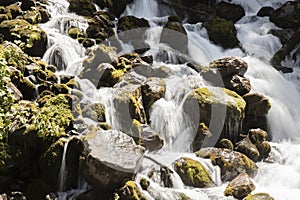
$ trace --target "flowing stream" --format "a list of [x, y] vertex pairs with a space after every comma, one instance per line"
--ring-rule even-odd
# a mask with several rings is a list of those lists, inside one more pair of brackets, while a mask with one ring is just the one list
[[[254, 179], [256, 187], [254, 192], [267, 192], [277, 200], [293, 200], [298, 199], [300, 192], [300, 141], [298, 140], [300, 127], [300, 106], [299, 61], [286, 60], [286, 62], [293, 65], [295, 72], [288, 75], [283, 75], [268, 64], [269, 59], [281, 46], [279, 39], [267, 32], [276, 26], [265, 17], [256, 17], [255, 15], [262, 6], [270, 6], [277, 8], [288, 0], [232, 0], [231, 3], [239, 4], [244, 7], [247, 15], [235, 24], [238, 32], [238, 37], [242, 44], [243, 50], [238, 48], [226, 50], [211, 43], [206, 32], [201, 23], [195, 24], [184, 24], [188, 37], [188, 50], [190, 59], [205, 66], [213, 60], [227, 56], [238, 56], [243, 58], [249, 66], [246, 76], [250, 79], [253, 91], [259, 92], [271, 99], [272, 107], [268, 116], [269, 132], [273, 136], [272, 151], [275, 161], [274, 163], [259, 163], [259, 173]], [[219, 200], [224, 199], [234, 199], [230, 197], [224, 197], [223, 192], [227, 184], [220, 181], [220, 169], [212, 165], [209, 161], [195, 157], [191, 152], [190, 146], [192, 139], [181, 135], [193, 135], [194, 130], [189, 119], [181, 111], [184, 100], [187, 94], [195, 88], [208, 85], [201, 76], [185, 64], [176, 64], [174, 60], [176, 55], [171, 53], [161, 59], [159, 48], [168, 48], [162, 44], [158, 44], [162, 29], [161, 24], [167, 21], [166, 14], [172, 14], [172, 10], [160, 6], [156, 0], [135, 0], [132, 4], [128, 5], [123, 15], [134, 15], [138, 17], [143, 17], [149, 20], [151, 26], [145, 33], [145, 40], [152, 48], [144, 54], [152, 54], [155, 60], [153, 66], [154, 68], [164, 65], [171, 75], [165, 78], [167, 89], [165, 97], [155, 102], [151, 109], [151, 127], [160, 133], [166, 144], [162, 150], [157, 153], [148, 155], [172, 169], [171, 163], [183, 156], [197, 159], [207, 167], [212, 176], [216, 186], [209, 189], [196, 189], [185, 186], [175, 172], [172, 176], [173, 188], [163, 188], [146, 177], [148, 170], [156, 164], [146, 159], [143, 163], [143, 170], [136, 176], [137, 184], [140, 178], [147, 178], [151, 183], [151, 187], [143, 194], [150, 199], [178, 199], [180, 192], [194, 200], [199, 199]], [[61, 73], [65, 73], [73, 75], [78, 75], [81, 69], [82, 61], [85, 56], [85, 50], [77, 41], [67, 36], [68, 28], [77, 27], [84, 30], [88, 27], [86, 19], [67, 12], [69, 3], [65, 0], [49, 0], [48, 8], [52, 15], [51, 19], [48, 23], [41, 25], [49, 37], [49, 47], [43, 58], [49, 64], [60, 66]], [[103, 103], [106, 108], [106, 117], [112, 128], [122, 130], [122, 124], [118, 121], [117, 112], [111, 99], [118, 93], [118, 87], [97, 89], [87, 80], [81, 80], [77, 78], [84, 96], [84, 100]], [[123, 49], [124, 53], [131, 49]]]

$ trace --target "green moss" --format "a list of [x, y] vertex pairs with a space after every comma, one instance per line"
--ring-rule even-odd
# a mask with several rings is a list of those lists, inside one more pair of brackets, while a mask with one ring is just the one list
[[114, 200], [118, 200], [116, 199], [123, 200], [147, 200], [142, 194], [137, 187], [137, 185], [132, 181], [127, 181], [124, 187], [123, 187], [119, 190], [115, 196]]
[[41, 22], [42, 22], [42, 17], [39, 11], [37, 10], [30, 10], [32, 11], [27, 11], [25, 15], [23, 15], [23, 18], [31, 24], [37, 24]]
[[197, 187], [201, 188], [206, 187], [210, 187], [214, 185], [214, 184], [209, 173], [205, 167], [199, 162], [189, 158], [181, 158], [175, 162], [175, 169], [185, 184], [189, 186]]
[[123, 69], [117, 69], [119, 70], [114, 70], [112, 73], [112, 78], [116, 80], [119, 80], [117, 82], [122, 78], [124, 74], [125, 73]]

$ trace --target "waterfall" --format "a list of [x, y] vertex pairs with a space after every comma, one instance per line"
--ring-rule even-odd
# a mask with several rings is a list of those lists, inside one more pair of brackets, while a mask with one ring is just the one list
[[64, 147], [62, 157], [61, 165], [58, 179], [59, 180], [58, 187], [59, 185], [58, 189], [59, 187], [59, 192], [61, 192], [65, 191], [65, 184], [67, 175], [66, 162], [66, 155], [69, 142], [69, 140], [67, 140], [64, 145]]
[[[207, 65], [212, 61], [227, 56], [236, 56], [241, 57], [248, 63], [249, 67], [245, 76], [251, 80], [252, 92], [258, 92], [270, 98], [272, 106], [268, 116], [268, 122], [270, 126], [269, 134], [273, 135], [272, 152], [275, 156], [275, 163], [259, 163], [259, 173], [254, 179], [257, 188], [254, 192], [267, 192], [277, 200], [287, 199], [292, 200], [297, 199], [300, 193], [300, 164], [299, 160], [300, 152], [300, 141], [295, 139], [299, 137], [300, 123], [300, 108], [299, 104], [300, 94], [300, 70], [295, 67], [292, 74], [284, 75], [273, 68], [269, 63], [270, 58], [281, 46], [280, 39], [268, 33], [269, 29], [278, 28], [265, 17], [258, 17], [254, 16], [261, 7], [270, 6], [277, 8], [288, 0], [255, 0], [251, 1], [239, 0], [226, 0], [240, 5], [246, 10], [246, 15], [235, 24], [242, 49], [238, 48], [225, 50], [210, 41], [206, 30], [201, 23], [183, 25], [187, 32], [188, 40], [188, 55], [181, 55], [171, 49], [168, 45], [160, 43], [163, 26], [168, 20], [167, 15], [172, 14], [172, 10], [161, 5], [161, 1], [151, 0], [136, 0], [128, 6], [122, 16], [131, 15], [138, 17], [143, 17], [149, 20], [150, 26], [145, 32], [145, 42], [150, 45], [150, 50], [143, 55], [153, 55], [154, 61], [152, 68], [156, 69], [162, 66], [168, 71], [168, 76], [162, 78], [166, 83], [166, 96], [155, 102], [150, 109], [150, 126], [165, 140], [165, 145], [161, 151], [146, 154], [171, 169], [173, 161], [184, 156], [200, 161], [208, 169], [216, 186], [208, 189], [197, 189], [185, 186], [177, 173], [173, 172], [171, 177], [173, 188], [162, 187], [147, 176], [147, 172], [156, 164], [145, 159], [142, 170], [136, 174], [135, 181], [145, 197], [150, 200], [158, 199], [162, 200], [179, 199], [181, 193], [193, 200], [208, 200], [233, 199], [222, 195], [227, 184], [221, 182], [219, 167], [213, 166], [210, 160], [197, 158], [191, 151], [191, 144], [196, 133], [195, 126], [192, 121], [182, 109], [185, 99], [193, 89], [200, 87], [209, 87], [208, 83], [204, 81], [200, 75], [185, 64], [178, 64], [178, 57], [188, 58], [188, 60], [203, 65]], [[76, 27], [85, 30], [88, 26], [86, 19], [68, 12], [69, 3], [65, 0], [50, 0], [48, 8], [53, 17], [48, 23], [40, 25], [48, 33], [48, 49], [43, 58], [47, 63], [55, 65], [64, 73], [78, 76], [82, 68], [82, 61], [85, 56], [85, 49], [75, 40], [67, 36], [69, 28]], [[122, 130], [124, 129], [113, 100], [119, 94], [122, 84], [118, 84], [111, 88], [102, 88], [98, 89], [88, 80], [83, 80], [76, 77], [82, 96], [82, 102], [102, 103], [106, 109], [106, 119], [113, 129]], [[65, 172], [65, 156], [69, 142], [65, 142], [59, 178], [59, 191], [64, 192]], [[60, 199], [71, 199], [87, 188], [81, 185], [79, 190], [74, 190], [60, 194]], [[151, 184], [147, 191], [141, 189], [139, 183], [142, 178], [147, 179]], [[299, 67], [299, 58], [293, 58], [293, 54], [285, 62]], [[121, 43], [123, 48], [119, 52], [130, 52], [133, 47], [129, 44]], [[162, 56], [161, 50], [166, 50], [167, 55]], [[86, 119], [88, 123], [95, 123], [91, 120]]]

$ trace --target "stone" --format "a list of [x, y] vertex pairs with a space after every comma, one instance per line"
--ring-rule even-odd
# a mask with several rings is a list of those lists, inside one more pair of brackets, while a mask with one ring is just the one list
[[160, 42], [160, 43], [164, 43], [168, 45], [174, 49], [175, 50], [181, 53], [185, 54], [189, 53], [187, 52], [188, 40], [187, 33], [185, 29], [181, 24], [180, 22], [174, 21], [169, 21], [163, 28], [161, 35]]
[[213, 88], [215, 87], [207, 88], [198, 88], [189, 94], [184, 103], [183, 108], [185, 113], [189, 116], [192, 123], [195, 124], [204, 123], [205, 125], [209, 125], [209, 129], [212, 134], [212, 136], [209, 141], [215, 143], [209, 145], [214, 145], [219, 139], [223, 138], [227, 138], [235, 142], [239, 134], [244, 116], [244, 111], [246, 106], [246, 102], [239, 95], [234, 92], [224, 88]]
[[205, 188], [214, 186], [214, 184], [210, 175], [207, 169], [198, 161], [188, 158], [183, 157], [179, 159], [174, 162], [174, 168], [175, 170], [181, 178], [185, 185], [195, 187], [201, 188]]
[[216, 17], [218, 18], [213, 19], [212, 21], [206, 22], [202, 25], [207, 29], [208, 35], [210, 40], [216, 44], [221, 46], [225, 49], [233, 48], [238, 47], [239, 41], [237, 37], [237, 30], [236, 30], [233, 22], [222, 18]]
[[257, 117], [266, 117], [271, 107], [271, 104], [268, 98], [260, 94], [256, 93], [250, 93], [243, 96], [243, 97], [246, 103], [246, 107], [245, 111], [246, 115], [249, 115]]
[[86, 152], [83, 160], [81, 160], [81, 171], [86, 181], [95, 188], [105, 190], [112, 191], [116, 188], [121, 187], [122, 182], [126, 179], [130, 179], [133, 175], [140, 167], [140, 162], [144, 154], [144, 148], [135, 144], [132, 138], [125, 134], [119, 131], [113, 130], [109, 130], [107, 131], [93, 131], [85, 138], [86, 142]]
[[165, 96], [166, 88], [166, 84], [164, 80], [160, 78], [154, 77], [148, 79], [144, 82], [141, 87], [143, 104], [144, 106], [147, 118], [148, 119], [150, 119], [150, 114], [149, 112], [151, 107], [154, 103], [156, 101]]
[[164, 140], [160, 137], [158, 133], [148, 125], [145, 124], [141, 124], [140, 144], [142, 146], [147, 150], [151, 152], [152, 151], [156, 151], [162, 148], [164, 144]]
[[92, 103], [89, 102], [81, 104], [82, 109], [82, 116], [94, 120], [96, 122], [104, 122], [106, 121], [105, 112], [106, 111], [104, 105], [100, 103]]
[[245, 138], [237, 143], [235, 149], [235, 150], [244, 154], [248, 157], [255, 162], [257, 162], [259, 160], [260, 154], [259, 150], [257, 149], [256, 144], [255, 146], [247, 136], [246, 138]]
[[118, 190], [116, 194], [118, 195], [119, 199], [126, 200], [146, 200], [146, 196], [145, 198], [142, 193], [138, 187], [137, 186], [135, 182], [131, 181], [127, 181], [123, 187]]
[[229, 89], [230, 90], [234, 91], [241, 96], [242, 96], [250, 92], [251, 88], [250, 80], [248, 78], [242, 77], [238, 75], [234, 75], [234, 76], [224, 80], [224, 84], [225, 88]]
[[30, 10], [31, 8], [36, 7], [36, 1], [34, 0], [22, 0], [21, 3], [21, 9], [24, 11]]
[[267, 7], [263, 7], [258, 11], [257, 16], [262, 17], [267, 17], [265, 16], [270, 17], [274, 12], [274, 8], [273, 8], [269, 6], [265, 6]]
[[202, 145], [203, 145], [204, 141], [205, 138], [213, 136], [212, 135], [212, 134], [209, 129], [204, 123], [200, 123], [198, 127], [197, 132], [192, 144], [192, 149], [193, 151], [197, 151], [197, 150], [201, 149]]
[[223, 182], [232, 180], [240, 174], [245, 173], [249, 174], [252, 178], [257, 174], [258, 170], [258, 168], [256, 164], [250, 159], [245, 155], [239, 152], [226, 149], [210, 147], [211, 148], [203, 148], [196, 152], [194, 153], [198, 156], [205, 158], [209, 158], [212, 162], [213, 165], [217, 165], [220, 167], [221, 171], [221, 178]]
[[230, 182], [226, 188], [224, 192], [224, 195], [227, 196], [232, 196], [238, 199], [242, 199], [252, 192], [254, 189], [255, 191], [255, 186], [251, 180], [248, 174], [244, 173], [242, 173]]
[[105, 0], [94, 0], [93, 2], [95, 3], [103, 9], [106, 8], [108, 8], [112, 14], [113, 13], [115, 16], [119, 17], [124, 11], [127, 5], [133, 2], [133, 0], [111, 0], [109, 1]]
[[288, 1], [279, 8], [275, 10], [271, 16], [270, 17], [270, 21], [274, 22], [276, 25], [282, 28], [295, 28], [300, 26], [300, 20], [299, 16], [300, 10], [300, 2], [296, 1]]
[[224, 1], [222, 1], [216, 5], [216, 13], [220, 18], [224, 18], [224, 19], [233, 21], [234, 23], [238, 21], [240, 19], [245, 16], [245, 12], [242, 6], [234, 4], [229, 3]]
[[91, 0], [69, 0], [70, 5], [68, 9], [69, 9], [70, 12], [73, 12], [79, 15], [88, 16], [92, 16], [93, 12], [97, 11]]

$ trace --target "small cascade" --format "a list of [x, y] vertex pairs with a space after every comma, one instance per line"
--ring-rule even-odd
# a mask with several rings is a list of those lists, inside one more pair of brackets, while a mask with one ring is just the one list
[[64, 192], [65, 190], [65, 186], [67, 174], [66, 163], [66, 155], [69, 142], [69, 140], [67, 140], [64, 145], [63, 153], [62, 158], [60, 170], [58, 179], [59, 183], [58, 184], [59, 192]]

